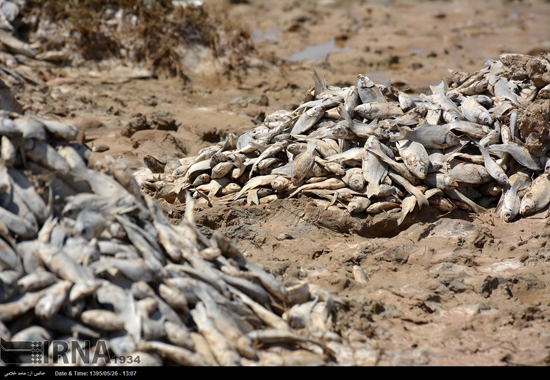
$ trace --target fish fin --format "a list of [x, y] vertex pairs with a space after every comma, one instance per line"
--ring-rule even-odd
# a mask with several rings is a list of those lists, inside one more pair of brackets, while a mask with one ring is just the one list
[[254, 204], [259, 205], [258, 194], [257, 196], [258, 190], [259, 189], [252, 189], [254, 190], [250, 190], [247, 195], [247, 202], [249, 205]]
[[249, 144], [261, 153], [263, 153], [266, 149], [267, 147], [264, 145], [260, 144], [256, 142], [250, 141]]
[[323, 93], [327, 90], [327, 86], [326, 85], [320, 78], [314, 68], [309, 72], [312, 77], [315, 83], [314, 97], [316, 97]]
[[344, 105], [345, 104], [341, 104], [339, 107], [339, 112], [340, 116], [351, 124], [353, 124], [352, 118], [351, 118]]
[[367, 185], [367, 191], [366, 193], [368, 198], [372, 198], [371, 197], [380, 193], [380, 185], [373, 182], [372, 182]]
[[432, 92], [432, 94], [444, 94], [448, 87], [447, 82], [446, 84], [445, 80], [443, 80], [436, 86], [429, 85], [430, 89]]
[[186, 196], [186, 204], [183, 221], [184, 219], [188, 224], [193, 224], [195, 223], [194, 218], [194, 200], [191, 195], [189, 191], [185, 190]]

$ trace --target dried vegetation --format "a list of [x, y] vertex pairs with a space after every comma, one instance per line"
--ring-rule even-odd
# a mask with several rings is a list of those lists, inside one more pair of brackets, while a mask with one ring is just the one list
[[242, 26], [228, 19], [225, 3], [210, 4], [198, 7], [173, 5], [169, 0], [146, 1], [118, 0], [114, 1], [100, 0], [64, 0], [60, 1], [38, 0], [30, 0], [22, 11], [23, 19], [18, 33], [22, 38], [38, 45], [43, 51], [60, 50], [67, 50], [73, 53], [72, 60], [92, 60], [99, 61], [109, 58], [125, 59], [131, 63], [143, 64], [154, 71], [156, 75], [160, 74], [180, 77], [187, 81], [187, 69], [184, 65], [184, 55], [197, 46], [209, 48], [217, 63], [218, 73], [229, 77], [246, 69], [246, 56], [252, 54], [254, 49], [250, 39], [250, 32]]

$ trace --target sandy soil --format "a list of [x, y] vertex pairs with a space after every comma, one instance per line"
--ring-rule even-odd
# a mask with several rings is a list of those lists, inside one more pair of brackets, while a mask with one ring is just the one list
[[[303, 197], [256, 206], [218, 206], [197, 208], [196, 221], [207, 235], [217, 229], [232, 239], [251, 261], [260, 264], [284, 281], [299, 279], [334, 292], [341, 301], [334, 312], [332, 328], [351, 349], [350, 361], [337, 364], [382, 365], [550, 365], [550, 252], [547, 244], [550, 231], [543, 213], [508, 224], [490, 214], [478, 216], [458, 210], [442, 216], [434, 208], [411, 214], [399, 228], [389, 214], [353, 217], [334, 205], [326, 211], [311, 199]], [[129, 80], [130, 69], [112, 61], [65, 68], [33, 68], [48, 81], [43, 92], [23, 90], [17, 95], [29, 113], [49, 114], [73, 120], [85, 134], [80, 137], [100, 155], [119, 156], [135, 170], [142, 168], [144, 154], [170, 159], [196, 155], [199, 149], [223, 139], [228, 132], [239, 134], [255, 126], [253, 119], [280, 109], [294, 109], [313, 83], [307, 71], [313, 68], [332, 85], [354, 85], [358, 73], [364, 73], [380, 84], [391, 78], [393, 84], [411, 92], [428, 92], [428, 87], [449, 75], [448, 69], [473, 72], [483, 68], [483, 62], [505, 52], [536, 54], [550, 49], [550, 3], [543, 1], [318, 1], [282, 1], [251, 1], [231, 6], [229, 15], [249, 25], [258, 52], [248, 59], [247, 72], [229, 80], [213, 71], [211, 62], [201, 62], [189, 67], [190, 84], [171, 78]], [[353, 265], [361, 266], [367, 274], [367, 285], [354, 280]], [[174, 220], [180, 215], [177, 206], [171, 211]]]

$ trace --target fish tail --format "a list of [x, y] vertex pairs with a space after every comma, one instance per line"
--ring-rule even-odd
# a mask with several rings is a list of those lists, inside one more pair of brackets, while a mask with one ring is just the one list
[[393, 142], [400, 140], [404, 140], [408, 138], [407, 137], [409, 131], [406, 129], [397, 125], [395, 125], [397, 132], [393, 133], [390, 137], [390, 141]]
[[367, 186], [366, 194], [368, 198], [372, 198], [371, 197], [380, 193], [380, 187], [378, 183], [373, 182], [369, 182]]
[[317, 143], [318, 142], [312, 141], [308, 141], [307, 146], [307, 150], [310, 151], [314, 151], [316, 149]]
[[314, 69], [313, 69], [309, 72], [312, 77], [315, 83], [315, 96], [317, 96], [327, 90], [327, 86], [326, 85], [320, 78]]

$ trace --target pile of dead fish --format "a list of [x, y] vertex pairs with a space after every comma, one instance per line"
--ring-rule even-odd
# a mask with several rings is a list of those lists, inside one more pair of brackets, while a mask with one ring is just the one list
[[[193, 221], [193, 199], [189, 197], [186, 218], [176, 225], [170, 224], [152, 197], [141, 194], [138, 184], [127, 166], [117, 159], [109, 157], [92, 165], [87, 147], [73, 141], [79, 132], [72, 126], [52, 119], [3, 111], [0, 115], [1, 156], [0, 165], [0, 336], [5, 340], [20, 348], [15, 342], [48, 341], [66, 342], [68, 351], [47, 351], [37, 364], [106, 364], [116, 355], [119, 359], [109, 363], [120, 364], [122, 355], [128, 364], [226, 365], [261, 364], [275, 355], [266, 350], [271, 344], [281, 344], [289, 347], [304, 346], [324, 360], [332, 357], [331, 350], [320, 340], [334, 303], [327, 295], [310, 289], [307, 284], [296, 282], [284, 285], [262, 269], [247, 261], [228, 239], [216, 232], [209, 239], [198, 231]], [[29, 354], [15, 355], [3, 350], [2, 361], [12, 363], [31, 363]], [[307, 338], [292, 332], [292, 327], [316, 329], [321, 336]], [[79, 355], [75, 347], [89, 355]]]
[[536, 57], [505, 53], [497, 60], [488, 60], [483, 69], [473, 74], [450, 71], [453, 75], [436, 86], [431, 86], [431, 95], [410, 96], [388, 84], [378, 85], [364, 75], [359, 75], [357, 85], [345, 88], [327, 86], [315, 72], [310, 72], [316, 85], [294, 111], [279, 110], [267, 116], [263, 124], [237, 137], [229, 135], [222, 143], [201, 150], [198, 156], [181, 160], [175, 170], [149, 156], [145, 160], [148, 168], [136, 173], [142, 188], [171, 203], [182, 201], [183, 189], [192, 189], [195, 197], [211, 204], [216, 196], [226, 201], [260, 203], [301, 194], [326, 199], [327, 207], [337, 202], [351, 213], [378, 213], [387, 209], [399, 213], [398, 224], [416, 207], [434, 206], [447, 213], [456, 207], [482, 213], [487, 207], [497, 206], [497, 213], [509, 222], [519, 214], [526, 216], [541, 210], [550, 202], [550, 180], [545, 169], [550, 128], [550, 55]]

